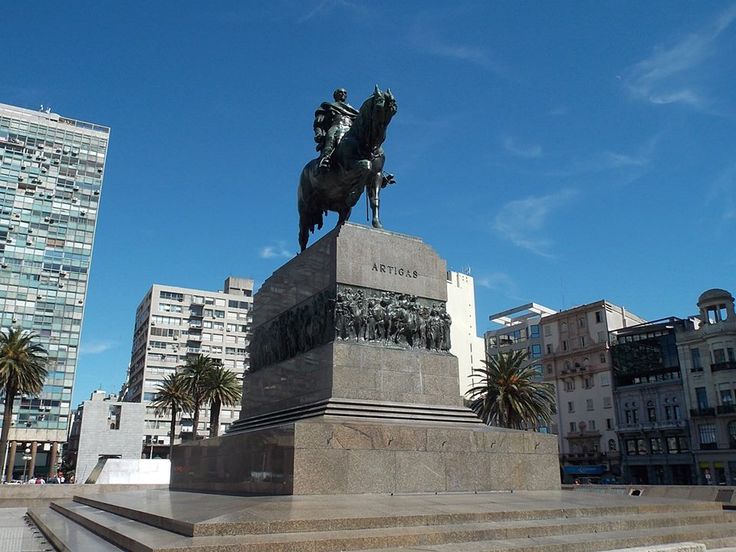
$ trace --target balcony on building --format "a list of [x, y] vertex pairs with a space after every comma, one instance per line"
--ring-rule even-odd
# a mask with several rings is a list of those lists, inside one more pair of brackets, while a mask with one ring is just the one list
[[730, 361], [719, 362], [711, 364], [711, 371], [714, 372], [729, 370], [736, 370], [736, 361], [728, 360]]
[[712, 417], [716, 415], [716, 409], [711, 407], [702, 407], [690, 409], [691, 417]]
[[736, 405], [732, 404], [724, 404], [716, 407], [716, 410], [717, 414], [731, 414], [736, 413]]

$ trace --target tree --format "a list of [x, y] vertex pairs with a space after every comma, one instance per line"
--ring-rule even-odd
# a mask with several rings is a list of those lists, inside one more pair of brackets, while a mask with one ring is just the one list
[[177, 373], [166, 376], [157, 391], [156, 399], [151, 404], [155, 409], [157, 415], [165, 415], [171, 411], [169, 459], [172, 455], [176, 431], [177, 414], [191, 411], [193, 407], [193, 402], [187, 385], [186, 376], [182, 373]]
[[[0, 436], [0, 457], [4, 458], [12, 420], [14, 401], [18, 394], [38, 395], [41, 391], [47, 375], [47, 352], [44, 347], [35, 341], [37, 335], [32, 332], [13, 327], [0, 330], [0, 389], [4, 394], [4, 407], [2, 429]], [[5, 472], [4, 464], [1, 473]]]
[[205, 382], [210, 371], [215, 367], [220, 365], [220, 360], [212, 358], [206, 355], [199, 354], [189, 358], [183, 368], [182, 372], [185, 377], [185, 385], [193, 403], [192, 407], [193, 415], [193, 438], [197, 440], [200, 410], [205, 401]]
[[204, 392], [204, 400], [210, 404], [210, 437], [217, 437], [219, 430], [219, 423], [220, 411], [222, 406], [235, 406], [240, 400], [242, 392], [242, 385], [239, 381], [234, 373], [221, 366], [214, 366], [209, 371], [203, 382]]
[[486, 424], [513, 429], [524, 429], [550, 423], [555, 404], [554, 392], [552, 384], [534, 381], [536, 374], [535, 370], [526, 364], [527, 352], [522, 350], [496, 354], [484, 363], [486, 367], [477, 370], [474, 376], [478, 375], [481, 379], [467, 394], [470, 401], [470, 408], [476, 412]]

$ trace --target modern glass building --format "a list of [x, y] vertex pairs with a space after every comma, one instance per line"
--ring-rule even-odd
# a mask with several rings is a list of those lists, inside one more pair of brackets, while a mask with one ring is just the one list
[[[36, 111], [0, 104], [0, 328], [14, 327], [35, 331], [49, 354], [48, 378], [40, 397], [23, 396], [16, 399], [8, 455], [7, 476], [18, 478], [22, 473], [44, 475], [54, 468], [60, 460], [59, 447], [66, 439], [92, 251], [109, 137], [109, 128], [68, 118], [47, 111]], [[5, 459], [6, 451], [0, 451], [0, 456]]]

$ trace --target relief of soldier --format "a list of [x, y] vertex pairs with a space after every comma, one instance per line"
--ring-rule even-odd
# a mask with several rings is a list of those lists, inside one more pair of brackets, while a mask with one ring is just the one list
[[255, 329], [250, 347], [251, 371], [286, 360], [335, 339], [372, 342], [407, 348], [417, 348], [441, 351], [448, 351], [451, 345], [450, 336], [451, 319], [443, 304], [423, 301], [412, 295], [351, 288], [340, 286], [333, 300], [326, 291], [319, 294], [310, 301], [287, 311], [270, 323], [264, 324]]

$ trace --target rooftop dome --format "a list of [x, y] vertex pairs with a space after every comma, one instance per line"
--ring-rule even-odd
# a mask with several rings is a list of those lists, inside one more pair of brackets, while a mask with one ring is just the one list
[[704, 292], [699, 296], [698, 303], [699, 306], [707, 303], [716, 302], [722, 302], [726, 301], [729, 302], [733, 302], [734, 298], [731, 293], [726, 290], [718, 288], [714, 288]]

